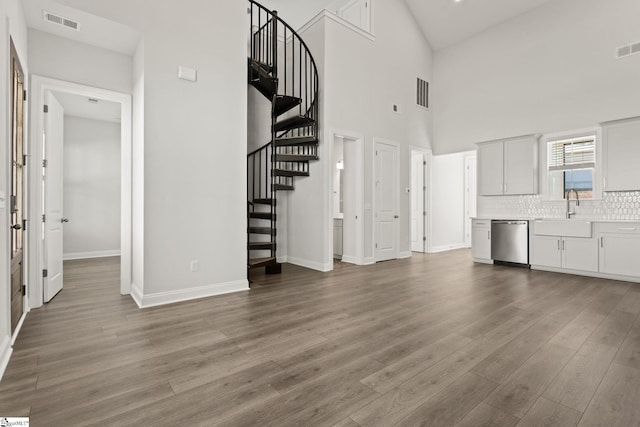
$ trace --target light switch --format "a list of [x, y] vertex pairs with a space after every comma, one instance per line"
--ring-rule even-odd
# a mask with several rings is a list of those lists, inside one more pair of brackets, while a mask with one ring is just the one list
[[197, 72], [195, 69], [187, 67], [181, 66], [179, 66], [178, 71], [178, 77], [181, 79], [193, 82], [197, 82]]

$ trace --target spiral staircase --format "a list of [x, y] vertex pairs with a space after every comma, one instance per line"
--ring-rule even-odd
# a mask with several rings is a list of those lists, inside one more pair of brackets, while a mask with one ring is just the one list
[[248, 82], [271, 103], [271, 138], [266, 144], [248, 154], [247, 163], [247, 214], [248, 234], [247, 261], [248, 273], [257, 268], [266, 268], [267, 275], [281, 273], [281, 266], [276, 261], [277, 241], [277, 193], [283, 191], [293, 191], [296, 178], [309, 176], [309, 162], [318, 160], [318, 74], [316, 64], [307, 46], [297, 33], [273, 11], [267, 9], [253, 0], [249, 0], [250, 28], [248, 67]]

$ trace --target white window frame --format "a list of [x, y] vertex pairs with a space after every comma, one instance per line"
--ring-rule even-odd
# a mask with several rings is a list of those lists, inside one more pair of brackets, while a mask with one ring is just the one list
[[546, 134], [542, 137], [539, 148], [540, 168], [540, 181], [542, 200], [547, 201], [560, 201], [562, 200], [551, 199], [549, 192], [548, 148], [549, 142], [567, 139], [572, 139], [595, 135], [596, 139], [595, 146], [595, 165], [593, 175], [593, 198], [585, 200], [596, 201], [602, 199], [603, 178], [602, 131], [600, 127], [588, 128], [570, 131]]

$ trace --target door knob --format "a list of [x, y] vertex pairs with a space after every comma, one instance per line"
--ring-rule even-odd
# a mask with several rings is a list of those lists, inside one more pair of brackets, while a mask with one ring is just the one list
[[397, 219], [400, 217], [398, 215], [394, 215], [394, 218]]
[[67, 218], [61, 218], [61, 223], [65, 223], [69, 222], [69, 219]]
[[15, 230], [19, 230], [23, 228], [22, 227], [20, 224], [14, 224], [16, 225], [12, 225], [11, 228]]

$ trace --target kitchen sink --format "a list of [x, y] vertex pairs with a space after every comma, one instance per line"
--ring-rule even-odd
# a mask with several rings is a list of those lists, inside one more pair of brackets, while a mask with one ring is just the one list
[[539, 235], [559, 236], [570, 237], [583, 237], [588, 238], [592, 237], [592, 222], [590, 221], [577, 219], [546, 219], [544, 220], [538, 220], [534, 221], [534, 234]]

